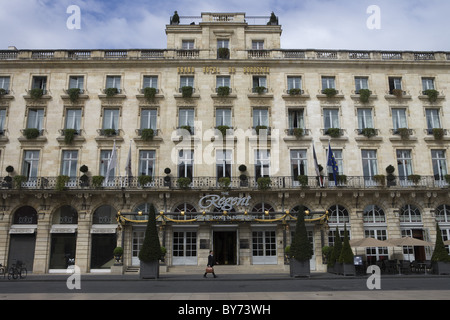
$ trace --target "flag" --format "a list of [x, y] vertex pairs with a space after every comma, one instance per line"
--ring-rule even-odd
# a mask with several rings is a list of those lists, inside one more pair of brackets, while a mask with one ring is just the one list
[[319, 166], [317, 160], [314, 144], [313, 146], [313, 154], [315, 167], [316, 175], [318, 178], [319, 183], [320, 187], [323, 187], [323, 183], [322, 178], [320, 175], [320, 171]]
[[125, 169], [126, 174], [128, 178], [130, 178], [132, 177], [131, 164], [131, 139], [130, 141], [130, 146], [127, 158]]
[[108, 182], [111, 171], [115, 170], [115, 169], [117, 165], [117, 156], [116, 143], [114, 139], [114, 143], [112, 152], [110, 158], [109, 157], [106, 173], [105, 180], [105, 184], [109, 183]]
[[327, 164], [328, 168], [328, 173], [330, 173], [332, 172], [336, 187], [338, 184], [337, 180], [338, 174], [338, 167], [331, 148], [330, 144], [329, 142], [328, 156], [328, 160]]

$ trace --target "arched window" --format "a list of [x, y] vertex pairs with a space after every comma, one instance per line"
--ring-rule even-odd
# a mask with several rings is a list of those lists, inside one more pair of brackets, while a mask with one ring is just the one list
[[108, 205], [103, 205], [96, 209], [93, 216], [93, 224], [113, 224], [115, 221], [116, 214], [116, 210], [112, 207]]
[[340, 205], [333, 205], [328, 209], [329, 215], [329, 223], [343, 224], [347, 223], [348, 225], [349, 221], [349, 215], [348, 210], [344, 207]]
[[29, 206], [24, 206], [22, 207], [21, 207], [16, 211], [14, 215], [13, 224], [37, 224], [37, 212], [33, 207]]
[[151, 204], [149, 203], [141, 203], [141, 204], [135, 207], [133, 211], [137, 215], [134, 215], [132, 219], [135, 220], [148, 220], [148, 215], [150, 211]]
[[273, 207], [269, 204], [263, 202], [257, 204], [252, 208], [251, 212], [256, 214], [260, 213], [262, 219], [271, 219], [275, 218], [275, 214], [274, 213], [275, 211]]
[[386, 219], [384, 211], [379, 207], [376, 205], [369, 205], [364, 208], [363, 214], [364, 218], [363, 217], [363, 222], [368, 224], [381, 223], [386, 223]]
[[435, 212], [436, 216], [436, 221], [439, 222], [445, 223], [446, 222], [450, 223], [450, 205], [445, 205], [445, 204], [437, 207]]
[[52, 220], [53, 224], [77, 224], [78, 222], [78, 215], [77, 211], [71, 206], [69, 205], [65, 205], [56, 210], [56, 211], [53, 216]]
[[[297, 216], [297, 215], [300, 209], [301, 210], [305, 211], [309, 211], [311, 210], [307, 207], [303, 205], [298, 205], [296, 206], [290, 210], [290, 212], [293, 216]], [[305, 217], [306, 218], [307, 218], [306, 214]]]
[[416, 206], [407, 204], [401, 208], [400, 209], [400, 222], [407, 223], [417, 223], [422, 222], [421, 214], [419, 209]]
[[175, 216], [175, 219], [180, 220], [186, 220], [193, 219], [195, 215], [196, 214], [193, 214], [197, 212], [196, 208], [192, 205], [188, 203], [184, 203], [177, 206], [174, 211], [176, 213], [180, 213], [180, 214]]

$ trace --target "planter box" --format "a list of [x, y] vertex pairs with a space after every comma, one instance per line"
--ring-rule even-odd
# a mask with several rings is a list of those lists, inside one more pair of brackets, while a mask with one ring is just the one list
[[310, 275], [310, 260], [304, 261], [299, 261], [293, 258], [291, 259], [290, 260], [290, 276], [293, 277], [309, 277]]
[[336, 262], [333, 267], [334, 273], [337, 274], [343, 274], [343, 267], [342, 263]]
[[450, 274], [450, 262], [433, 262], [432, 265], [433, 273], [440, 275], [443, 274]]
[[356, 272], [354, 264], [344, 264], [346, 263], [342, 264], [342, 274], [345, 276], [352, 275], [350, 276], [355, 276], [356, 274]]
[[159, 277], [159, 261], [147, 262], [140, 261], [140, 279], [158, 279]]

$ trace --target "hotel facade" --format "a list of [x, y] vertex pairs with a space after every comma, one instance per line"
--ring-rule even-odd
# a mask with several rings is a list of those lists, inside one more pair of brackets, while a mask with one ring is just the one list
[[[450, 114], [450, 52], [432, 52], [281, 49], [280, 42], [282, 30], [276, 19], [247, 16], [243, 13], [202, 13], [200, 17], [173, 19], [166, 27], [167, 49], [80, 50], [19, 50], [13, 47], [0, 51], [0, 263], [8, 265], [19, 259], [34, 273], [61, 272], [74, 262], [84, 273], [110, 270], [115, 246], [123, 247], [124, 271], [139, 265], [138, 252], [143, 241], [148, 211], [151, 205], [155, 206], [160, 242], [166, 248], [165, 263], [169, 266], [205, 266], [209, 250], [214, 250], [220, 264], [247, 267], [265, 265], [282, 269], [286, 263], [285, 248], [291, 244], [298, 210], [307, 210], [307, 230], [314, 249], [311, 270], [326, 271], [321, 248], [333, 245], [335, 232], [347, 229], [352, 240], [371, 236], [381, 240], [407, 236], [435, 242], [437, 223], [446, 241], [450, 238], [450, 195], [448, 170]], [[384, 259], [430, 260], [432, 248], [414, 247], [358, 249], [371, 262]], [[335, 175], [328, 165], [330, 147], [337, 166]], [[323, 168], [318, 177], [316, 167]]]

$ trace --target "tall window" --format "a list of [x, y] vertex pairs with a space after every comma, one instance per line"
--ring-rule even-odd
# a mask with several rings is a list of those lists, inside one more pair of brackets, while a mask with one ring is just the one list
[[77, 88], [81, 90], [85, 89], [84, 88], [84, 76], [70, 76], [69, 79], [69, 89]]
[[185, 50], [190, 50], [194, 49], [194, 42], [195, 44], [194, 40], [182, 40], [182, 49]]
[[400, 77], [390, 77], [388, 78], [389, 86], [389, 91], [391, 95], [393, 92], [393, 90], [402, 90], [402, 78]]
[[35, 128], [39, 130], [43, 130], [44, 120], [44, 109], [39, 109], [30, 108], [28, 111], [27, 128]]
[[116, 131], [116, 134], [119, 127], [119, 117], [120, 113], [119, 109], [112, 109], [106, 108], [102, 111], [104, 112], [103, 119], [103, 128], [101, 129], [112, 129]]
[[255, 175], [256, 179], [262, 177], [268, 177], [270, 174], [270, 150], [256, 150], [255, 153]]
[[444, 178], [447, 173], [447, 165], [446, 161], [445, 150], [431, 150], [432, 162], [434, 178], [436, 180], [442, 181], [446, 179]]
[[373, 183], [373, 176], [378, 174], [377, 173], [377, 155], [376, 150], [362, 150], [362, 157], [363, 173], [366, 186], [368, 182], [369, 184]]
[[157, 110], [155, 109], [142, 109], [141, 112], [141, 124], [140, 129], [151, 129], [155, 130], [157, 127]]
[[24, 151], [24, 157], [22, 165], [22, 175], [26, 176], [29, 181], [31, 180], [35, 180], [36, 179], [38, 175], [39, 159], [40, 151], [36, 150], [28, 150]]
[[289, 129], [291, 130], [296, 128], [300, 128], [304, 129], [305, 128], [304, 119], [304, 110], [302, 109], [290, 109], [288, 113], [288, 121]]
[[[100, 175], [102, 176], [106, 176], [107, 173], [108, 163], [111, 157], [112, 151], [113, 150], [101, 150], [100, 157], [100, 169], [99, 167]], [[112, 168], [112, 171], [110, 171], [109, 177], [114, 177], [115, 175], [115, 168]]]
[[157, 89], [158, 87], [158, 77], [156, 76], [144, 76], [143, 79], [143, 88], [145, 88], [150, 87], [148, 88], [153, 88]]
[[368, 82], [368, 78], [366, 77], [355, 77], [355, 92], [358, 94], [361, 89], [369, 89]]
[[155, 166], [155, 151], [140, 151], [139, 154], [139, 175], [145, 175], [153, 177], [154, 176]]
[[290, 89], [301, 89], [302, 87], [301, 77], [299, 76], [289, 76], [287, 77], [288, 93]]
[[299, 175], [307, 175], [307, 151], [305, 150], [291, 150], [290, 152], [291, 166], [291, 171], [293, 179], [296, 180]]
[[216, 111], [216, 127], [221, 126], [226, 126], [230, 127], [232, 126], [232, 122], [231, 109], [223, 108], [217, 108]]
[[342, 149], [333, 149], [333, 152], [336, 163], [338, 167], [338, 171], [339, 175], [345, 174], [344, 173], [344, 168], [343, 163], [344, 165], [343, 158], [343, 153]]
[[434, 90], [435, 88], [434, 82], [434, 78], [422, 78], [422, 87], [423, 91], [430, 90]]
[[187, 86], [194, 87], [194, 76], [180, 76], [180, 88]]
[[232, 151], [230, 150], [217, 150], [216, 153], [216, 168], [217, 178], [226, 177], [231, 178], [232, 172]]
[[121, 84], [121, 76], [107, 76], [106, 79], [106, 88], [115, 88], [119, 90], [120, 92]]
[[182, 108], [180, 108], [179, 111], [179, 127], [186, 126], [190, 126], [192, 129], [194, 126], [194, 109]]
[[47, 88], [47, 77], [45, 76], [33, 76], [32, 81], [32, 89], [41, 89], [45, 91]]
[[265, 88], [264, 92], [267, 92], [267, 80], [266, 76], [253, 76], [253, 80], [252, 84], [253, 92], [256, 92], [256, 88], [259, 87], [263, 87]]
[[216, 88], [223, 87], [231, 87], [230, 82], [230, 77], [228, 76], [217, 76], [216, 79]]
[[186, 177], [191, 179], [192, 182], [193, 174], [194, 152], [193, 150], [180, 150], [179, 152], [178, 165], [178, 177]]
[[253, 40], [252, 43], [252, 50], [264, 50], [264, 41], [262, 40]]
[[78, 151], [74, 150], [64, 150], [62, 153], [62, 161], [61, 174], [64, 175], [68, 176], [71, 178], [75, 178], [77, 175], [77, 173]]
[[66, 110], [65, 129], [73, 129], [77, 131], [77, 133], [79, 133], [81, 126], [81, 117], [82, 113], [81, 109], [68, 109]]
[[398, 172], [399, 178], [404, 181], [408, 179], [406, 178], [413, 173], [412, 167], [411, 150], [397, 150], [396, 155], [397, 153]]
[[427, 129], [428, 134], [433, 134], [433, 129], [437, 128], [441, 128], [440, 117], [439, 113], [439, 109], [426, 109], [426, 113]]
[[339, 110], [337, 109], [323, 109], [324, 119], [324, 126], [325, 130], [332, 128], [340, 128], [339, 121]]
[[400, 216], [400, 222], [409, 223], [417, 223], [422, 222], [421, 213], [419, 209], [416, 206], [407, 204], [400, 209], [399, 218]]
[[3, 135], [4, 133], [5, 128], [6, 114], [6, 109], [0, 109], [0, 135]]
[[402, 108], [393, 108], [392, 111], [392, 115], [393, 123], [394, 133], [400, 128], [408, 128], [407, 120], [406, 115], [406, 109]]
[[322, 90], [327, 89], [334, 89], [336, 88], [335, 83], [335, 77], [323, 76], [322, 77]]
[[8, 76], [0, 76], [0, 89], [6, 90], [5, 91], [5, 93], [9, 93], [10, 87], [10, 77]]
[[358, 129], [361, 130], [367, 128], [374, 128], [372, 113], [372, 109], [370, 108], [358, 108], [357, 112], [358, 116]]
[[253, 109], [253, 127], [255, 128], [259, 126], [264, 126], [269, 127], [269, 122], [268, 109], [255, 109], [257, 108]]

